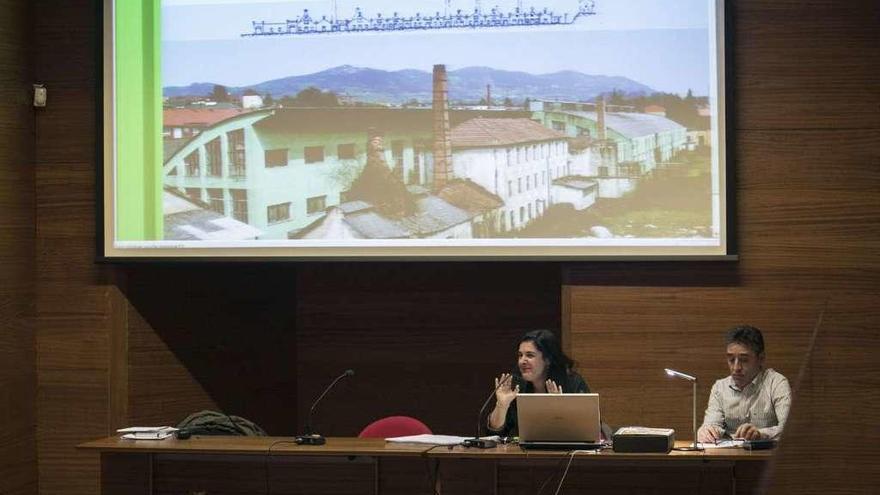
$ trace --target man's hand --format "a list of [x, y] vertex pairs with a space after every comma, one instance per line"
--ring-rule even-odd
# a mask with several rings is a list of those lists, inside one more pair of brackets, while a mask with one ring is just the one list
[[712, 425], [707, 425], [700, 428], [697, 433], [698, 442], [703, 443], [714, 443], [722, 437], [722, 433], [721, 429], [716, 426]]
[[760, 440], [762, 437], [762, 435], [758, 428], [753, 425], [749, 423], [745, 423], [739, 426], [733, 436], [735, 438], [741, 438], [747, 440]]

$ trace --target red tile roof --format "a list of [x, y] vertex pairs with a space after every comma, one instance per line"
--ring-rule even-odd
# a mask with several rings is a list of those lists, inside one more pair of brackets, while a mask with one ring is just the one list
[[504, 205], [503, 200], [496, 195], [491, 193], [479, 185], [469, 180], [455, 179], [445, 185], [442, 189], [437, 192], [437, 196], [449, 203], [465, 210], [472, 214], [477, 214], [492, 210]]
[[172, 108], [163, 110], [163, 126], [168, 127], [207, 127], [240, 114], [243, 110], [226, 108], [218, 109], [206, 109]]
[[465, 148], [499, 146], [564, 139], [565, 135], [557, 131], [549, 129], [538, 123], [526, 118], [473, 118], [451, 129], [451, 143], [454, 148]]

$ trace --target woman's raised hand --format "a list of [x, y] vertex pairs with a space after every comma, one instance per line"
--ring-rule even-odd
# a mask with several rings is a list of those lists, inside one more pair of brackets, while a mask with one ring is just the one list
[[549, 379], [545, 381], [545, 386], [547, 393], [556, 394], [562, 394], [563, 392], [562, 386], [557, 385], [553, 380]]
[[512, 387], [512, 375], [508, 373], [504, 373], [499, 377], [495, 379], [496, 394], [496, 399], [497, 403], [507, 406], [515, 399], [519, 391], [519, 386]]

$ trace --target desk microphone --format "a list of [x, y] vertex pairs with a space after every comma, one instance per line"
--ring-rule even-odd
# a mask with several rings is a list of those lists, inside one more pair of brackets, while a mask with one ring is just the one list
[[349, 377], [354, 375], [354, 371], [352, 369], [348, 369], [330, 383], [330, 384], [314, 402], [309, 410], [305, 427], [305, 434], [295, 437], [295, 443], [302, 445], [323, 445], [327, 442], [324, 436], [314, 432], [312, 428], [312, 415], [317, 405], [324, 397], [335, 385], [340, 380], [345, 377]]
[[482, 415], [492, 398], [500, 387], [513, 377], [510, 375], [498, 383], [483, 404], [478, 414], [476, 436], [471, 439], [467, 439], [462, 442], [462, 445], [466, 447], [474, 447], [484, 449], [489, 448], [493, 448], [497, 446], [497, 442], [493, 440], [483, 439], [480, 438], [480, 428]]

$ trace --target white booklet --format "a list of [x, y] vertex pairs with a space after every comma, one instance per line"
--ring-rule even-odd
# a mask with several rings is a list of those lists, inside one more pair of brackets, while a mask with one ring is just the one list
[[166, 426], [150, 427], [136, 426], [126, 428], [118, 429], [116, 433], [120, 433], [122, 438], [134, 440], [159, 440], [167, 438], [174, 434], [178, 429], [174, 427]]
[[659, 428], [636, 426], [620, 427], [615, 433], [615, 435], [662, 436], [672, 436], [674, 433], [674, 429], [664, 428]]
[[[416, 435], [396, 437], [386, 438], [386, 442], [403, 443], [411, 443], [450, 446], [459, 445], [465, 440], [474, 437], [466, 437], [446, 435], [424, 434]], [[480, 438], [484, 439], [499, 441], [499, 436], [489, 436]]]

